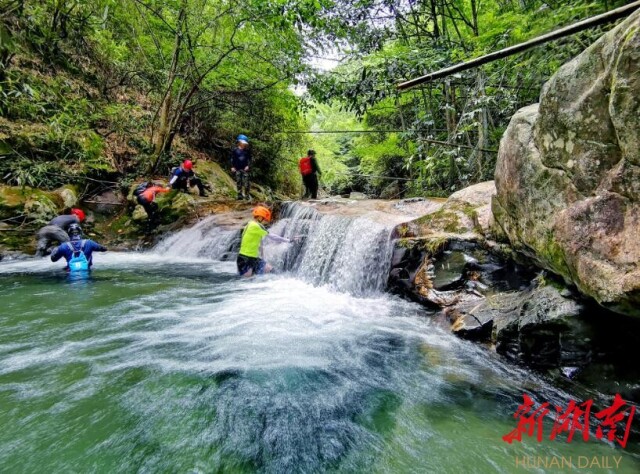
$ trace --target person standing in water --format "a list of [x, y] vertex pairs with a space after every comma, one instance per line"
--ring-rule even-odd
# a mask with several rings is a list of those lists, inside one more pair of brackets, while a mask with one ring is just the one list
[[103, 246], [90, 239], [83, 239], [82, 229], [79, 224], [74, 223], [69, 226], [68, 233], [71, 240], [62, 244], [51, 253], [51, 261], [55, 262], [64, 257], [67, 263], [66, 270], [71, 272], [78, 271], [89, 271], [92, 265], [92, 254], [94, 251], [101, 252], [107, 251], [106, 247]]
[[258, 206], [252, 210], [253, 219], [248, 222], [242, 233], [240, 250], [237, 259], [237, 266], [239, 275], [245, 277], [267, 273], [271, 271], [272, 267], [262, 259], [262, 242], [264, 238], [268, 238], [276, 242], [282, 242], [291, 243], [290, 239], [269, 233], [265, 227], [271, 220], [271, 211], [267, 208], [263, 206]]
[[252, 156], [249, 147], [249, 140], [247, 136], [240, 134], [237, 138], [237, 144], [231, 153], [231, 170], [235, 175], [237, 190], [237, 199], [240, 200], [245, 199], [250, 200], [250, 177], [249, 173]]

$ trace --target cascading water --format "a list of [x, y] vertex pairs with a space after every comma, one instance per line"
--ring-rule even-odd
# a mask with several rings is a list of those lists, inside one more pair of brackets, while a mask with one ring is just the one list
[[563, 393], [530, 372], [506, 364], [500, 358], [437, 327], [422, 307], [375, 290], [382, 288], [388, 262], [389, 230], [387, 225], [336, 216], [324, 216], [305, 206], [288, 205], [271, 231], [290, 236], [307, 236], [297, 244], [267, 245], [265, 250], [283, 272], [261, 278], [238, 279], [233, 261], [216, 261], [237, 247], [239, 229], [221, 225], [213, 216], [164, 240], [152, 253], [97, 253], [93, 273], [86, 281], [69, 281], [60, 262], [38, 259], [0, 263], [0, 471], [13, 472], [254, 472], [267, 473], [346, 472], [407, 473], [512, 472], [519, 469], [514, 461], [525, 456], [620, 456], [623, 462], [614, 474], [639, 472], [638, 448], [614, 449], [600, 441], [538, 442], [533, 438], [508, 446], [501, 437], [515, 428], [513, 415], [525, 392], [554, 406], [594, 396], [590, 393]]
[[184, 229], [163, 239], [160, 243], [156, 245], [154, 252], [163, 255], [174, 257], [201, 257], [216, 260], [226, 260], [231, 252], [237, 251], [237, 245], [240, 235], [239, 231], [226, 229], [218, 225], [216, 221], [216, 216], [209, 216], [190, 228]]
[[[311, 207], [294, 203], [285, 203], [279, 220], [269, 229], [273, 233], [294, 240], [290, 245], [275, 244], [265, 240], [263, 247], [264, 257], [278, 271], [290, 272], [316, 285], [327, 284], [338, 290], [360, 295], [384, 289], [393, 248], [391, 237], [392, 225], [386, 226], [365, 217], [353, 218], [321, 214]], [[230, 251], [237, 252], [240, 232], [218, 227], [214, 215], [163, 240], [153, 249], [156, 253], [172, 256], [195, 256], [216, 259], [228, 259]]]

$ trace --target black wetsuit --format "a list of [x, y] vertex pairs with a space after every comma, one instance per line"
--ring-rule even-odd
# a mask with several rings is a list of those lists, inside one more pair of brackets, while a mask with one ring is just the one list
[[54, 218], [50, 221], [48, 225], [41, 228], [36, 235], [37, 241], [36, 256], [41, 256], [45, 255], [52, 242], [64, 243], [70, 240], [67, 231], [71, 224], [80, 222], [77, 216], [73, 214], [61, 215]]
[[317, 195], [319, 186], [318, 177], [317, 175], [322, 173], [321, 172], [318, 165], [315, 156], [310, 156], [310, 160], [311, 164], [312, 172], [306, 175], [302, 175], [303, 182], [305, 186], [305, 196], [311, 196], [312, 199], [317, 199]]

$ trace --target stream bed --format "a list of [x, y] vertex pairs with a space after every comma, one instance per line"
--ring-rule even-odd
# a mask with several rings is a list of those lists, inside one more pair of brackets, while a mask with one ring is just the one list
[[569, 399], [582, 397], [556, 389], [529, 371], [508, 365], [498, 356], [470, 342], [459, 340], [433, 323], [422, 307], [382, 292], [339, 291], [329, 280], [322, 282], [291, 272], [246, 280], [236, 278], [234, 261], [222, 262], [206, 258], [188, 259], [157, 253], [111, 253], [95, 255], [95, 269], [88, 280], [70, 280], [58, 264], [36, 259], [0, 263], [0, 470], [7, 472], [362, 472], [551, 472], [534, 464], [545, 459], [571, 459], [577, 471], [579, 459], [600, 459], [601, 466], [588, 472], [640, 472], [637, 444], [621, 449], [595, 439], [547, 440], [551, 425], [546, 423], [543, 443], [525, 435], [522, 443], [507, 444], [501, 438], [517, 426], [513, 415], [526, 392], [537, 400], [565, 406]]

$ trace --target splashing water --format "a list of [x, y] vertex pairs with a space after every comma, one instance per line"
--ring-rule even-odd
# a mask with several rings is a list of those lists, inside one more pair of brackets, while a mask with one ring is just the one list
[[[274, 234], [302, 241], [289, 244], [275, 244], [265, 239], [263, 246], [263, 256], [278, 272], [288, 271], [316, 285], [328, 284], [333, 288], [355, 294], [375, 293], [384, 289], [393, 249], [391, 237], [392, 225], [386, 226], [365, 217], [355, 219], [342, 216], [322, 215], [311, 207], [294, 203], [285, 203], [280, 219], [270, 230]], [[181, 231], [165, 239], [153, 250], [159, 254], [169, 256], [195, 256], [216, 259], [229, 258], [230, 252], [238, 250], [241, 232], [216, 226], [215, 215], [187, 229]]]
[[609, 472], [639, 472], [638, 449], [616, 450], [601, 442], [538, 442], [526, 438], [522, 444], [507, 445], [500, 437], [516, 427], [512, 415], [525, 391], [539, 400], [562, 404], [581, 395], [563, 393], [527, 371], [504, 364], [500, 358], [437, 327], [422, 307], [376, 291], [381, 285], [376, 273], [385, 274], [388, 228], [292, 208], [272, 230], [291, 236], [309, 231], [305, 244], [267, 247], [287, 272], [253, 279], [236, 278], [234, 262], [216, 261], [238, 235], [202, 222], [169, 238], [152, 253], [108, 253], [95, 255], [95, 269], [88, 281], [69, 282], [60, 265], [41, 259], [0, 264], [0, 467], [8, 472], [137, 472], [444, 472], [514, 472], [517, 456], [623, 456], [620, 468]]

